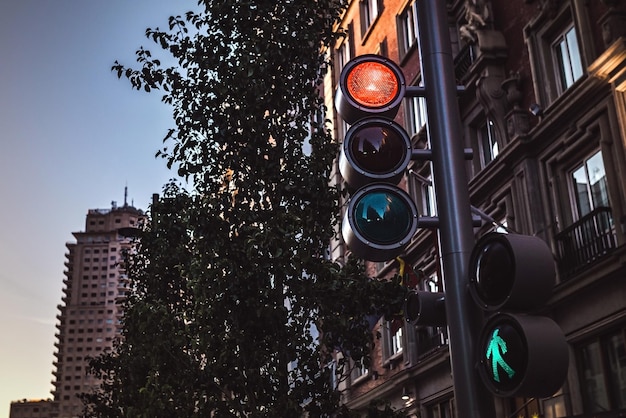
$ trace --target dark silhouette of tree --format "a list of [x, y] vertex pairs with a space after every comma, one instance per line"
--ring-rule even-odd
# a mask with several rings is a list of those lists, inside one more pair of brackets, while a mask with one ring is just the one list
[[[346, 408], [339, 408], [339, 396], [332, 384], [330, 364], [336, 351], [344, 351], [338, 370], [345, 372], [350, 356], [358, 366], [369, 363], [368, 352], [375, 342], [365, 316], [398, 313], [405, 291], [396, 281], [377, 281], [366, 278], [361, 265], [352, 259], [344, 269], [324, 258], [338, 213], [338, 191], [328, 184], [337, 150], [324, 121], [324, 106], [318, 89], [328, 66], [326, 51], [339, 35], [332, 28], [346, 2], [337, 0], [227, 1], [199, 1], [199, 10], [170, 18], [167, 30], [149, 29], [145, 32], [175, 63], [166, 67], [146, 49], [137, 50], [138, 69], [115, 63], [113, 70], [139, 90], [163, 92], [162, 100], [172, 106], [176, 127], [167, 133], [159, 155], [192, 185], [189, 192], [172, 183], [165, 186], [162, 197], [153, 204], [139, 242], [126, 260], [131, 289], [124, 303], [123, 334], [113, 350], [91, 360], [91, 372], [103, 381], [99, 391], [83, 395], [86, 417], [247, 417], [352, 416]], [[372, 404], [372, 416], [394, 416], [387, 404]]]

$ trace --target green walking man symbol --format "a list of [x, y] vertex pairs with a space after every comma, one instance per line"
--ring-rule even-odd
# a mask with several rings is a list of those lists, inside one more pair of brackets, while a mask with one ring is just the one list
[[508, 363], [504, 360], [503, 356], [507, 351], [507, 347], [506, 343], [499, 334], [499, 328], [496, 328], [493, 332], [490, 340], [489, 341], [486, 353], [486, 358], [491, 360], [493, 378], [496, 382], [500, 383], [500, 377], [498, 367], [498, 365], [505, 371], [509, 378], [512, 378], [515, 372]]

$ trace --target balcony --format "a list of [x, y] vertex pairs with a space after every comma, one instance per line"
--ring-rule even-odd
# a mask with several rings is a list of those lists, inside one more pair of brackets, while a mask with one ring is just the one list
[[610, 207], [600, 207], [591, 212], [555, 236], [557, 247], [558, 267], [561, 281], [566, 281], [608, 255], [616, 249], [617, 245], [612, 214]]

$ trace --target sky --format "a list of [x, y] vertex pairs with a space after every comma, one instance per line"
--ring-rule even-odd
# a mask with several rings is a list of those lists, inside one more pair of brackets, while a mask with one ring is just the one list
[[9, 417], [10, 401], [25, 399], [43, 399], [51, 397], [57, 308], [62, 296], [66, 242], [74, 242], [72, 232], [84, 230], [87, 210], [99, 208], [109, 209], [113, 200], [120, 206], [124, 201], [124, 188], [128, 186], [128, 203], [146, 210], [153, 193], [159, 193], [166, 182], [177, 175], [166, 168], [165, 160], [154, 158], [168, 129], [174, 126], [170, 108], [160, 102], [161, 94], [134, 91], [126, 79], [120, 79], [110, 70], [116, 59], [128, 66], [135, 66], [135, 52], [141, 45], [156, 53], [161, 50], [144, 35], [146, 27], [166, 27], [169, 15], [182, 14], [195, 6], [195, 0], [1, 0], [0, 5], [0, 418]]

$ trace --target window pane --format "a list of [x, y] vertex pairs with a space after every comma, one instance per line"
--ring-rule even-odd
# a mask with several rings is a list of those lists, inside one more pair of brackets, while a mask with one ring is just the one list
[[608, 206], [609, 204], [607, 186], [606, 175], [601, 152], [598, 152], [588, 160], [587, 165], [590, 185], [592, 196], [592, 200], [594, 208], [602, 206]]
[[[422, 194], [423, 192], [424, 210], [424, 215], [429, 216], [436, 216], [436, 200], [434, 188], [432, 184], [424, 184]], [[431, 180], [430, 176], [427, 180]]]
[[556, 59], [559, 69], [559, 74], [561, 85], [563, 91], [570, 87], [576, 80], [582, 76], [583, 70], [581, 58], [577, 41], [576, 33], [573, 26], [562, 35], [563, 36], [558, 38], [554, 47]]
[[581, 77], [583, 73], [583, 69], [577, 41], [576, 30], [572, 27], [567, 33], [566, 36], [569, 54], [571, 65], [572, 73], [572, 77], [574, 81]]
[[607, 342], [607, 348], [609, 364], [609, 367], [611, 371], [611, 390], [615, 403], [615, 408], [626, 408], [626, 350], [625, 348], [623, 334], [621, 333], [611, 336]]
[[560, 73], [560, 77], [562, 90], [566, 90], [570, 86], [573, 84], [573, 77], [571, 73], [571, 67], [567, 45], [565, 38], [557, 44], [556, 49], [557, 58], [559, 66]]
[[591, 211], [591, 204], [588, 189], [588, 184], [585, 166], [581, 166], [572, 173], [573, 184], [576, 197], [576, 201], [578, 209], [578, 213], [580, 217], [584, 216]]
[[[426, 104], [425, 98], [421, 97], [414, 97], [412, 98], [408, 98], [407, 104], [409, 108], [408, 116], [407, 120], [408, 124], [408, 134], [413, 135], [420, 131], [427, 122]], [[418, 85], [422, 85], [421, 81]]]
[[606, 174], [603, 162], [601, 150], [587, 160], [579, 167], [572, 172], [572, 176], [575, 198], [579, 217], [583, 216], [595, 209], [603, 206], [607, 207], [610, 206], [608, 194], [608, 188]]
[[486, 165], [494, 159], [496, 158], [499, 152], [499, 148], [498, 143], [496, 137], [496, 133], [494, 124], [492, 120], [487, 120], [481, 128], [479, 132], [483, 155], [483, 164]]
[[370, 24], [378, 15], [378, 0], [369, 0], [370, 20]]
[[609, 404], [602, 367], [602, 363], [599, 342], [594, 342], [582, 348], [581, 352], [582, 362], [582, 391], [586, 406], [587, 412], [596, 412], [609, 410]]
[[560, 389], [553, 397], [546, 399], [542, 402], [544, 411], [544, 418], [562, 418], [567, 417], [567, 412], [565, 404], [565, 398], [563, 394], [563, 389]]
[[394, 354], [402, 351], [402, 329], [400, 326], [392, 336], [392, 351]]

